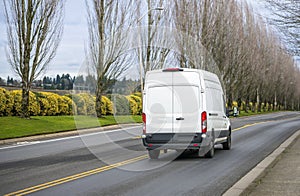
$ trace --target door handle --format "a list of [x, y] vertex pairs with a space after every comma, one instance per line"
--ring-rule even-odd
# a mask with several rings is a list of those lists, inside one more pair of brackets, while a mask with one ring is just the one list
[[183, 117], [180, 117], [176, 118], [176, 120], [184, 120], [184, 118]]

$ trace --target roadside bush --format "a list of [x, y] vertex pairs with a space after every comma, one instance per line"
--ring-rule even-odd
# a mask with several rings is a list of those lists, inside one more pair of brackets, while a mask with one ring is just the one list
[[44, 116], [48, 115], [48, 110], [50, 109], [50, 105], [49, 103], [46, 95], [42, 93], [38, 93], [38, 99], [40, 106], [40, 111], [39, 115]]
[[66, 95], [66, 96], [71, 98], [72, 99], [74, 104], [73, 105], [73, 113], [76, 115], [85, 115], [86, 111], [86, 105], [84, 99], [78, 94], [75, 94], [71, 95]]
[[125, 96], [123, 95], [117, 94], [113, 94], [111, 95], [110, 96], [110, 100], [112, 101], [114, 108], [114, 114], [117, 115], [130, 115], [130, 107], [129, 102]]
[[30, 115], [35, 116], [39, 115], [40, 111], [40, 107], [37, 97], [36, 93], [30, 92], [29, 95], [29, 109]]
[[111, 100], [107, 97], [106, 96], [102, 96], [101, 101], [102, 105], [101, 106], [101, 114], [104, 115], [113, 115], [113, 104]]
[[238, 107], [238, 102], [237, 101], [233, 101], [232, 104], [233, 107]]
[[96, 115], [95, 106], [95, 97], [94, 97], [91, 95], [86, 93], [82, 93], [78, 95], [83, 99], [83, 100], [85, 104], [85, 109], [84, 114], [87, 115], [91, 115], [95, 116]]
[[[10, 92], [13, 97], [13, 104], [12, 115], [16, 116], [20, 116], [22, 112], [22, 90], [15, 90]], [[35, 93], [31, 92], [29, 94], [29, 109], [28, 107], [31, 116], [35, 116], [40, 114], [40, 104]]]
[[247, 111], [247, 106], [245, 101], [243, 101], [241, 102], [240, 111], [245, 110], [243, 111]]
[[47, 92], [40, 92], [42, 93], [38, 93], [38, 98], [40, 105], [40, 115], [46, 116], [44, 115], [51, 116], [58, 115], [60, 114], [59, 109], [59, 103], [58, 98], [59, 100], [60, 96], [56, 94]]
[[261, 108], [260, 113], [261, 111], [265, 112], [266, 110], [265, 111], [266, 107], [265, 109], [265, 103], [261, 103]]
[[11, 90], [11, 94], [12, 96], [14, 101], [12, 113], [13, 116], [20, 116], [21, 114], [22, 108], [21, 110], [22, 94], [20, 90], [13, 90], [12, 92]]
[[72, 99], [66, 96], [62, 96], [61, 98], [60, 109], [61, 115], [72, 115], [73, 113], [73, 107], [74, 103], [73, 103]]
[[141, 98], [142, 100], [142, 93], [140, 92], [136, 92], [131, 95], [133, 95]]
[[141, 115], [142, 113], [142, 98], [134, 94], [130, 95], [129, 95], [131, 99], [132, 99], [136, 102], [137, 106], [137, 111], [135, 115]]
[[12, 113], [14, 100], [12, 94], [11, 96], [11, 92], [3, 88], [0, 88], [0, 116], [8, 116], [13, 115]]
[[251, 111], [254, 112], [255, 110], [255, 104], [252, 103], [254, 102], [249, 102], [249, 106]]
[[130, 97], [132, 96], [126, 96], [127, 99], [129, 103], [130, 108], [130, 112], [132, 115], [136, 115], [138, 112], [138, 106], [136, 102], [133, 98]]

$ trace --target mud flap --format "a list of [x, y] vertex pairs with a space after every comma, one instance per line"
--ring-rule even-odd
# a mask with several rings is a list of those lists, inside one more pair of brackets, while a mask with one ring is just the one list
[[201, 144], [200, 148], [198, 152], [198, 156], [200, 157], [204, 157], [209, 150], [213, 147], [214, 147], [213, 142], [211, 142], [211, 138], [213, 137], [209, 137], [205, 139], [204, 139]]

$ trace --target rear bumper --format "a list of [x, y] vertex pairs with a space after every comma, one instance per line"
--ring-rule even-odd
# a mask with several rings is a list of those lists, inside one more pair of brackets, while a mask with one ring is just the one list
[[165, 133], [162, 133], [158, 134], [147, 134], [142, 136], [143, 145], [149, 150], [160, 149], [165, 149], [186, 150], [186, 149], [193, 150], [198, 150], [201, 148], [205, 148], [209, 146], [210, 144], [211, 139], [208, 135], [204, 135], [201, 133], [191, 133], [183, 134]]

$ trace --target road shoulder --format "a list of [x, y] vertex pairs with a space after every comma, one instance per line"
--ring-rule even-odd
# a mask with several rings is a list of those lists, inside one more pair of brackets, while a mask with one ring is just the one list
[[[296, 179], [300, 177], [295, 170], [300, 170], [298, 169], [300, 158], [299, 154], [300, 140], [300, 130], [298, 130], [267, 157], [237, 182], [229, 189], [222, 196], [249, 195], [283, 195], [286, 193], [291, 196], [294, 190], [299, 192], [300, 183], [299, 178], [297, 182]], [[294, 192], [295, 195], [297, 192]]]

